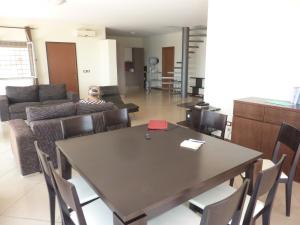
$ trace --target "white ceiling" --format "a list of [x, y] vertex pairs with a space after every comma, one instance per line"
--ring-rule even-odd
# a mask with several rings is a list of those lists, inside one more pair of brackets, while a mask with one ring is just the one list
[[[145, 36], [155, 34], [172, 32], [179, 29], [183, 26], [189, 26], [206, 25], [207, 21], [207, 0], [67, 0], [67, 2], [61, 5], [55, 5], [49, 0], [0, 0], [0, 25], [4, 26], [13, 24], [5, 24], [1, 23], [1, 19], [8, 21], [23, 21], [24, 25], [31, 25], [37, 22], [46, 21], [61, 22], [76, 22], [82, 26], [95, 25], [107, 26], [109, 35], [124, 35]], [[133, 30], [134, 34], [130, 34]]]

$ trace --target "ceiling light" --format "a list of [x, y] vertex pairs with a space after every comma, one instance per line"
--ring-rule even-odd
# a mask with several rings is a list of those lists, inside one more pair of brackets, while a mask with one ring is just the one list
[[61, 5], [67, 2], [65, 1], [67, 0], [49, 0], [50, 3], [57, 5]]

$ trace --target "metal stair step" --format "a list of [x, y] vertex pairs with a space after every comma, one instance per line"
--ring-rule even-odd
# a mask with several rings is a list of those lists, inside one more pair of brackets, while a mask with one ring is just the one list
[[198, 27], [194, 27], [190, 28], [190, 31], [201, 30], [207, 30], [207, 27], [205, 26], [202, 26]]
[[208, 35], [204, 34], [190, 34], [189, 37], [205, 37]]
[[202, 40], [189, 40], [189, 42], [201, 43], [205, 42]]

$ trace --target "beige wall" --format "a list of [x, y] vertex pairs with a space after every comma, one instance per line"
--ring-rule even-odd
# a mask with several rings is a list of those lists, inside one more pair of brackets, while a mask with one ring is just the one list
[[[105, 27], [84, 26], [85, 29], [89, 28], [97, 31], [97, 37], [77, 37], [76, 30], [84, 28], [82, 26], [77, 24], [55, 23], [39, 23], [30, 25], [35, 28], [32, 32], [33, 41], [35, 46], [35, 51], [37, 71], [37, 75], [40, 83], [45, 84], [49, 83], [48, 69], [45, 42], [71, 42], [76, 43], [78, 74], [80, 96], [83, 98], [87, 96], [87, 90], [90, 85], [117, 85], [116, 52], [116, 43], [113, 41], [105, 40], [106, 38]], [[0, 40], [9, 40], [13, 41], [20, 40], [26, 41], [24, 30], [16, 29], [6, 29], [0, 28]], [[90, 73], [83, 73], [83, 70], [90, 70]], [[8, 21], [7, 24], [14, 25]]]
[[[148, 63], [148, 57], [155, 57], [159, 58], [159, 64], [157, 65], [157, 69], [160, 73], [162, 70], [162, 47], [175, 47], [175, 53], [174, 58], [175, 66], [181, 66], [180, 64], [176, 64], [177, 61], [182, 62], [182, 32], [180, 31], [178, 32], [170, 33], [161, 35], [157, 35], [146, 37], [144, 41], [145, 51], [145, 63]], [[203, 43], [194, 44], [199, 46], [199, 48], [194, 50], [196, 54], [191, 55], [189, 66], [189, 76], [205, 77], [205, 70], [206, 50], [206, 38], [202, 38], [205, 42]], [[174, 76], [181, 80], [180, 70], [178, 68], [176, 71], [177, 72]], [[188, 91], [191, 92], [190, 86], [194, 84], [195, 80], [189, 79], [189, 85]], [[157, 85], [159, 84], [152, 81], [153, 85]], [[161, 76], [161, 74], [158, 75]], [[203, 90], [200, 91], [203, 92]]]
[[118, 83], [120, 91], [122, 94], [126, 94], [127, 90], [126, 85], [126, 80], [124, 62], [125, 64], [126, 58], [126, 49], [131, 48], [143, 48], [144, 46], [144, 38], [136, 37], [111, 36], [107, 38], [111, 39], [116, 40], [117, 46], [117, 63]]
[[[87, 38], [81, 37], [77, 37], [76, 30], [80, 28], [80, 26], [73, 24], [42, 24], [37, 26], [37, 29], [33, 30], [32, 35], [35, 46], [35, 50], [37, 61], [36, 63], [37, 67], [37, 72], [40, 84], [45, 84], [49, 83], [47, 59], [45, 42], [72, 42], [76, 43], [77, 61], [78, 70], [79, 90], [81, 97], [86, 97], [88, 88], [91, 85], [101, 85], [100, 83], [101, 77], [106, 76], [106, 74], [101, 73], [100, 61], [101, 49], [100, 44], [101, 40], [105, 39], [105, 31], [104, 27], [98, 28], [96, 29], [97, 33], [96, 37]], [[83, 73], [83, 70], [90, 70], [90, 73]]]

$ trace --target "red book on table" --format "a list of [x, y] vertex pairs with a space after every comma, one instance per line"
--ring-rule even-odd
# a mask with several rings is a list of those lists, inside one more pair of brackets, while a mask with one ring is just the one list
[[166, 120], [150, 120], [148, 124], [148, 129], [151, 130], [166, 130], [168, 128], [168, 124]]

